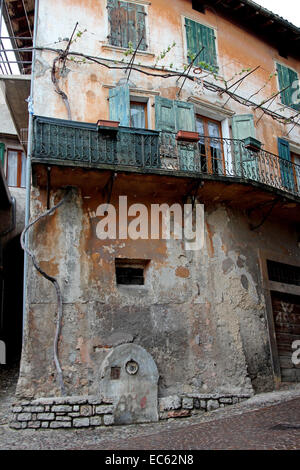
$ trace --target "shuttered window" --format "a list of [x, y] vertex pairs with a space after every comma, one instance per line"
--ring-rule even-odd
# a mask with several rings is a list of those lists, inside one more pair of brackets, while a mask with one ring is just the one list
[[155, 101], [156, 123], [156, 130], [176, 133], [180, 130], [191, 131], [195, 131], [195, 113], [193, 104], [181, 101], [174, 101], [160, 96], [156, 96]]
[[194, 104], [181, 101], [174, 101], [160, 96], [156, 96], [155, 101], [155, 112], [156, 130], [160, 130], [160, 147], [161, 155], [170, 158], [179, 158], [180, 169], [188, 171], [195, 171], [196, 167], [195, 154], [194, 146], [186, 147], [188, 146], [177, 145], [176, 134], [179, 130], [195, 132], [196, 128]]
[[145, 51], [147, 49], [146, 38], [145, 18], [146, 14], [144, 6], [124, 1], [114, 0], [108, 0], [107, 8], [108, 10], [108, 16], [110, 28], [109, 39], [109, 44], [120, 47], [128, 48], [131, 42], [133, 49], [136, 49], [140, 41], [139, 50]]
[[196, 22], [185, 17], [186, 38], [187, 42], [188, 58], [189, 63], [200, 51], [203, 47], [203, 50], [196, 59], [195, 64], [207, 69], [211, 68], [214, 72], [218, 71], [217, 59], [216, 46], [216, 42], [215, 31], [211, 28]]
[[299, 96], [298, 97], [299, 91], [299, 78], [297, 72], [281, 64], [277, 64], [278, 81], [280, 90], [285, 90], [281, 94], [281, 102], [286, 105], [292, 107], [292, 108], [300, 111]]

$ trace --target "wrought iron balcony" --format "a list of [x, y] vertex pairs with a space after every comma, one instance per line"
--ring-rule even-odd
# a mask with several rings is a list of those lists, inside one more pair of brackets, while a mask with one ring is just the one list
[[174, 133], [122, 127], [116, 128], [99, 127], [94, 124], [84, 123], [41, 117], [35, 117], [34, 134], [34, 148], [33, 161], [47, 163], [96, 168], [111, 168], [123, 170], [130, 169], [137, 171], [171, 173], [190, 176], [202, 176], [210, 179], [237, 179], [242, 182], [253, 182], [269, 186], [300, 197], [300, 165], [283, 159], [262, 149], [252, 150], [241, 140], [215, 138], [201, 136], [199, 142], [193, 142], [177, 141]]

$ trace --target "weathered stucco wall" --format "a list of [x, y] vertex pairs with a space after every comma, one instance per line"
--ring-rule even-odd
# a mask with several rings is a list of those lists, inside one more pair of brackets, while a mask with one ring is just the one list
[[[240, 210], [205, 201], [205, 215], [206, 237], [204, 249], [199, 252], [186, 252], [181, 240], [131, 240], [101, 241], [95, 236], [98, 219], [95, 215], [97, 207], [108, 199], [103, 196], [103, 178], [100, 173], [84, 172], [81, 183], [73, 190], [70, 198], [54, 215], [40, 222], [32, 232], [31, 243], [43, 269], [49, 274], [58, 278], [62, 289], [64, 305], [63, 325], [59, 351], [68, 394], [96, 394], [99, 390], [99, 372], [101, 364], [113, 346], [133, 342], [145, 348], [155, 360], [159, 373], [159, 396], [166, 396], [175, 393], [211, 392], [246, 393], [256, 390], [270, 389], [273, 385], [266, 313], [259, 266], [258, 249], [269, 249], [294, 259], [299, 256], [295, 229], [270, 218], [258, 231], [250, 231], [248, 217]], [[59, 394], [53, 360], [53, 342], [55, 331], [56, 298], [53, 287], [31, 268], [29, 280], [29, 310], [25, 345], [17, 394], [26, 397], [46, 396]], [[150, 260], [146, 273], [145, 286], [117, 286], [115, 275], [115, 258], [129, 258]], [[117, 205], [119, 195], [128, 195], [128, 205], [137, 202], [149, 205], [149, 196], [146, 185], [127, 175], [116, 177], [110, 203]], [[174, 180], [168, 184], [152, 184], [152, 203], [171, 203], [183, 201], [173, 189], [178, 183]], [[37, 185], [32, 191], [32, 217], [44, 211], [46, 206], [46, 191]], [[63, 191], [51, 190], [51, 206], [62, 197]]]
[[[205, 246], [200, 252], [186, 251], [181, 240], [129, 240], [101, 241], [96, 237], [97, 207], [108, 200], [117, 207], [119, 195], [128, 196], [128, 204], [183, 203], [184, 196], [191, 195], [192, 181], [163, 176], [117, 173], [109, 196], [109, 172], [66, 168], [62, 170], [53, 168], [50, 183], [51, 207], [63, 196], [66, 183], [73, 186], [71, 197], [52, 216], [39, 222], [30, 235], [30, 245], [45, 272], [59, 280], [63, 297], [63, 317], [59, 354], [68, 395], [96, 395], [99, 391], [101, 365], [114, 346], [126, 343], [133, 343], [142, 347], [153, 357], [159, 372], [159, 397], [199, 393], [249, 394], [273, 388], [273, 374], [270, 352], [265, 300], [260, 269], [259, 250], [267, 249], [292, 261], [299, 257], [296, 229], [289, 220], [289, 208], [285, 208], [285, 219], [271, 215], [258, 230], [250, 230], [250, 218], [238, 201], [240, 195], [243, 202], [254, 193], [245, 185], [242, 190], [231, 189], [233, 185], [205, 180], [203, 193], [199, 187], [199, 202], [205, 203]], [[279, 57], [277, 51], [246, 31], [209, 11], [204, 15], [192, 10], [190, 1], [173, 0], [172, 7], [160, 0], [153, 0], [148, 7], [147, 25], [149, 50], [146, 54], [138, 53], [136, 61], [149, 66], [154, 64], [157, 55], [175, 41], [176, 45], [161, 63], [167, 69], [173, 64], [172, 70], [181, 70], [186, 62], [184, 15], [216, 29], [220, 70], [227, 79], [244, 69], [260, 65], [260, 69], [241, 85], [238, 93], [248, 97], [260, 88], [261, 101], [279, 90], [275, 76], [264, 86], [271, 73], [275, 73], [275, 61], [279, 60], [300, 72], [299, 63]], [[21, 397], [56, 396], [59, 392], [53, 354], [57, 305], [54, 288], [33, 269], [30, 262], [28, 282], [28, 310], [21, 370], [17, 393]], [[59, 40], [70, 36], [77, 20], [81, 31], [87, 30], [72, 44], [71, 49], [102, 58], [112, 65], [114, 60], [124, 59], [124, 52], [106, 47], [108, 30], [105, 1], [68, 0], [64, 2], [41, 0], [38, 33], [38, 46], [65, 47], [68, 42]], [[66, 61], [67, 69], [58, 84], [68, 96], [73, 120], [92, 122], [109, 118], [108, 90], [124, 77], [124, 71], [110, 71], [95, 64]], [[67, 110], [51, 81], [51, 69], [56, 53], [38, 51], [34, 87], [34, 114], [67, 119]], [[175, 100], [179, 85], [174, 77], [168, 80], [146, 76], [133, 71], [130, 78], [132, 95], [149, 98], [149, 128], [155, 128], [155, 112], [154, 101], [156, 94]], [[120, 286], [116, 285], [115, 258], [150, 260], [145, 271], [145, 286]], [[265, 144], [265, 149], [277, 153], [277, 137], [285, 135], [287, 127], [265, 116], [256, 127], [256, 136]], [[45, 171], [36, 164], [31, 195], [31, 218], [45, 211], [47, 203]], [[201, 93], [194, 82], [187, 81], [180, 99], [199, 98], [199, 104], [210, 103], [221, 109], [229, 97], [206, 91]], [[247, 108], [231, 100], [219, 121], [235, 114], [254, 113], [255, 122], [261, 115], [261, 111]], [[272, 202], [271, 192], [256, 200], [263, 205]], [[289, 135], [292, 140], [299, 141], [300, 133], [297, 125]], [[217, 203], [224, 191], [227, 195], [227, 204]], [[251, 219], [257, 217], [257, 225], [262, 220], [259, 211]], [[232, 190], [235, 207], [228, 196]], [[292, 111], [284, 109], [283, 113], [289, 116]], [[279, 98], [272, 106], [280, 106]]]

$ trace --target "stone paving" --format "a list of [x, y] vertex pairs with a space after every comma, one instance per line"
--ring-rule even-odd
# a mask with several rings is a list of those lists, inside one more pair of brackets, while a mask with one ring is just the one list
[[204, 412], [191, 418], [171, 419], [152, 424], [124, 426], [114, 426], [103, 429], [62, 429], [58, 430], [40, 429], [14, 430], [9, 428], [10, 410], [9, 405], [14, 399], [14, 387], [13, 372], [5, 382], [4, 392], [0, 390], [0, 449], [66, 449], [139, 450], [143, 449], [152, 450], [157, 449], [174, 450], [215, 449], [270, 449], [287, 450], [300, 449], [300, 388], [256, 396], [245, 402], [207, 413]]

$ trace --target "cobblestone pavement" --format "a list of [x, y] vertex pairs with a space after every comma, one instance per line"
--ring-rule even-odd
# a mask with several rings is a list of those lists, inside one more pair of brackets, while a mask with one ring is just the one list
[[251, 400], [235, 405], [208, 413], [204, 412], [193, 417], [174, 420], [162, 421], [158, 423], [127, 426], [115, 426], [102, 429], [54, 430], [14, 430], [9, 428], [8, 424], [10, 416], [10, 405], [14, 399], [14, 393], [17, 376], [17, 367], [9, 371], [0, 371], [0, 449], [74, 449], [129, 450], [152, 449], [177, 450], [212, 449], [271, 449], [288, 450], [300, 449], [300, 389], [290, 390], [254, 396]]
[[10, 414], [11, 408], [11, 403], [13, 402], [19, 371], [19, 362], [9, 366], [0, 365], [0, 425], [7, 423], [7, 418]]

